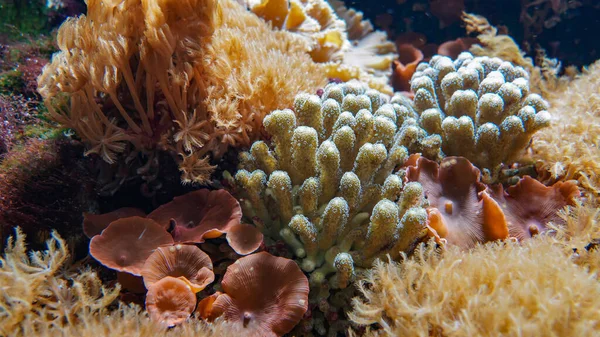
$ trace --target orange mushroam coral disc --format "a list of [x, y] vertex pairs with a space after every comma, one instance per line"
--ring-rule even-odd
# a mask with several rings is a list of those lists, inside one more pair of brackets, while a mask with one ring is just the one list
[[110, 223], [118, 219], [123, 218], [134, 216], [145, 217], [146, 213], [139, 209], [128, 207], [124, 207], [111, 212], [103, 214], [96, 214], [84, 213], [83, 228], [84, 234], [89, 238], [101, 233]]
[[135, 216], [121, 219], [114, 221], [99, 235], [94, 236], [90, 242], [90, 254], [97, 260], [107, 267], [119, 271], [125, 271], [137, 276], [141, 275], [145, 261], [152, 253], [157, 248], [162, 245], [173, 244], [173, 240], [170, 234], [156, 222], [150, 219]]
[[191, 290], [187, 282], [182, 279], [168, 276], [153, 284], [149, 289], [146, 298], [146, 309], [152, 319], [168, 327], [182, 323], [188, 318], [194, 310], [197, 302], [195, 293]]
[[263, 233], [258, 230], [255, 226], [248, 224], [240, 223], [230, 228], [227, 234], [227, 240], [229, 244], [235, 251], [237, 253], [241, 255], [246, 255], [251, 253], [257, 250], [260, 246], [263, 241]]
[[214, 281], [213, 266], [209, 256], [197, 247], [193, 245], [189, 245], [175, 244], [177, 245], [159, 247], [154, 251], [146, 261], [142, 273], [145, 285], [148, 289], [154, 284], [167, 276], [176, 277], [185, 277], [190, 283], [192, 290], [196, 293], [204, 289], [206, 286]]
[[[202, 189], [177, 197], [173, 201], [161, 206], [147, 216], [154, 220], [167, 229], [173, 220], [175, 225], [171, 233], [175, 242], [188, 243], [203, 243], [206, 239], [217, 238], [227, 233], [235, 226], [239, 225], [242, 215], [241, 207], [236, 199], [225, 190], [214, 190]], [[255, 238], [256, 242], [243, 243], [239, 240], [228, 239], [238, 254], [247, 254], [257, 249], [262, 241], [262, 236], [256, 227], [249, 228], [245, 226], [237, 229], [244, 232], [247, 238]], [[252, 245], [256, 247], [248, 252]]]
[[419, 63], [424, 60], [424, 55], [418, 48], [411, 44], [405, 43], [397, 46], [399, 57], [399, 59], [393, 62], [392, 85], [395, 91], [410, 91], [410, 81]]
[[565, 206], [575, 204], [575, 198], [579, 196], [580, 192], [576, 184], [572, 181], [562, 182], [558, 182], [551, 186], [545, 186], [540, 182], [528, 176], [526, 176], [515, 185], [510, 187], [504, 192], [501, 184], [493, 187], [493, 196], [502, 207], [507, 217], [510, 235], [520, 240], [527, 238], [547, 230], [547, 224], [551, 222], [555, 224], [561, 224], [565, 221], [556, 213]]
[[486, 187], [479, 181], [480, 171], [466, 159], [461, 157], [446, 157], [439, 165], [435, 162], [422, 157], [414, 157], [407, 171], [407, 177], [409, 181], [418, 181], [423, 187], [423, 191], [429, 202], [431, 207], [428, 211], [429, 225], [435, 231], [434, 235], [446, 239], [448, 243], [465, 248], [473, 247], [476, 243], [508, 238], [508, 229], [506, 219], [498, 203], [487, 194]]
[[261, 252], [241, 258], [228, 267], [221, 284], [224, 294], [219, 295], [212, 304], [206, 302], [201, 311], [210, 318], [214, 319], [222, 315], [227, 322], [241, 328], [247, 336], [260, 336], [265, 337], [280, 336], [291, 331], [301, 319], [308, 308], [308, 298], [309, 286], [307, 278], [294, 261], [280, 257], [276, 257], [265, 252]]

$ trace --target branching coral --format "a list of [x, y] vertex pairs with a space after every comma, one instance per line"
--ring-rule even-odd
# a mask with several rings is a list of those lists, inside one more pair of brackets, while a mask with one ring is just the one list
[[[269, 238], [286, 242], [300, 262], [302, 269], [309, 273], [312, 288], [311, 301], [324, 313], [335, 313], [344, 303], [342, 294], [351, 294], [353, 289], [330, 296], [329, 289], [346, 289], [360, 269], [369, 267], [374, 259], [389, 253], [397, 257], [400, 251], [409, 251], [425, 233], [426, 211], [421, 207], [423, 203], [422, 189], [419, 183], [403, 184], [402, 174], [392, 174], [408, 158], [408, 149], [401, 144], [411, 137], [401, 126], [411, 119], [410, 106], [401, 105], [405, 101], [398, 95], [392, 99], [358, 82], [349, 82], [345, 84], [330, 84], [323, 90], [322, 97], [306, 94], [296, 96], [293, 110], [276, 110], [265, 118], [264, 125], [272, 137], [271, 146], [261, 141], [254, 143], [249, 153], [241, 153], [241, 169], [235, 175], [235, 183], [238, 187], [244, 212]], [[313, 319], [303, 328], [323, 334], [326, 330], [321, 317], [313, 310]], [[330, 329], [340, 329], [341, 325]]]
[[71, 128], [90, 145], [89, 153], [96, 153], [109, 163], [116, 162], [120, 153], [133, 150], [145, 152], [163, 148], [180, 155], [183, 182], [206, 182], [213, 169], [206, 156], [220, 157], [231, 146], [245, 146], [262, 133], [262, 116], [273, 109], [285, 107], [288, 102], [279, 98], [292, 96], [301, 90], [313, 90], [325, 84], [326, 76], [310, 59], [298, 39], [285, 32], [274, 32], [263, 22], [232, 1], [197, 0], [181, 1], [150, 1], [128, 0], [118, 4], [94, 2], [88, 6], [88, 14], [67, 20], [60, 28], [57, 39], [60, 49], [39, 79], [40, 90], [53, 119], [66, 127]]
[[360, 286], [364, 298], [354, 299], [354, 311], [349, 316], [359, 324], [378, 324], [379, 330], [368, 330], [367, 336], [429, 336], [433, 333], [437, 336], [495, 336], [499, 333], [508, 336], [585, 336], [595, 336], [600, 328], [600, 304], [596, 299], [600, 294], [600, 283], [583, 268], [579, 267], [566, 257], [563, 249], [544, 236], [519, 244], [514, 242], [496, 243], [477, 247], [467, 253], [453, 247], [441, 253], [433, 248], [421, 247], [412, 258], [406, 259], [398, 264], [379, 261]]
[[442, 151], [447, 155], [464, 156], [484, 171], [485, 181], [490, 182], [497, 180], [502, 165], [510, 164], [519, 158], [529, 143], [533, 134], [550, 123], [550, 116], [547, 111], [548, 103], [537, 94], [530, 94], [528, 78], [528, 74], [523, 68], [497, 58], [475, 57], [468, 53], [462, 53], [455, 62], [446, 57], [434, 56], [429, 63], [421, 63], [411, 81], [411, 88], [415, 95], [415, 106], [420, 115], [420, 124], [428, 133], [442, 135]]

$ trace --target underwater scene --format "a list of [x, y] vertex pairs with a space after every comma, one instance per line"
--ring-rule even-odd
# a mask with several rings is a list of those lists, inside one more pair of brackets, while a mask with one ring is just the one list
[[600, 337], [600, 60], [600, 0], [0, 0], [0, 337], [32, 336], [83, 337], [210, 337], [341, 336], [460, 337], [479, 336]]

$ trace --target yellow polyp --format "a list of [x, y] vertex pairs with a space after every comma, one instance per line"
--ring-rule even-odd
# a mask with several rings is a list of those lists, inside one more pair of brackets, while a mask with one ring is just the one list
[[452, 215], [453, 211], [453, 202], [451, 201], [446, 201], [444, 207], [445, 205], [445, 212], [450, 215]]

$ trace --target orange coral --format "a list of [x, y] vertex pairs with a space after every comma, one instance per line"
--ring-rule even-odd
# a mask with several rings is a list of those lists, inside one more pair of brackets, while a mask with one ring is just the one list
[[410, 81], [416, 70], [417, 66], [424, 58], [424, 56], [420, 49], [411, 44], [400, 44], [398, 47], [399, 59], [393, 62], [392, 85], [396, 91], [410, 91]]
[[149, 289], [156, 283], [167, 276], [176, 277], [185, 277], [189, 282], [191, 289], [196, 293], [204, 289], [206, 286], [214, 281], [213, 266], [209, 256], [197, 247], [192, 245], [184, 245], [178, 244], [175, 245], [157, 248], [148, 258], [145, 263], [141, 274], [142, 274], [145, 286]]
[[507, 218], [510, 235], [519, 239], [524, 239], [546, 231], [548, 223], [553, 223], [555, 226], [565, 224], [557, 212], [566, 206], [575, 206], [575, 199], [580, 193], [576, 184], [571, 181], [565, 182], [557, 182], [549, 188], [538, 181], [528, 176], [526, 176], [515, 185], [510, 187], [504, 191], [501, 185], [494, 186], [493, 198], [498, 201], [505, 213]]
[[478, 242], [492, 241], [507, 238], [509, 234], [505, 217], [500, 207], [487, 193], [484, 186], [480, 181], [480, 171], [466, 159], [461, 157], [448, 157], [443, 160], [440, 165], [421, 156], [416, 162], [416, 166], [409, 166], [407, 172], [408, 181], [418, 181], [423, 187], [424, 193], [431, 207], [437, 210], [428, 210], [429, 224], [434, 231], [434, 235], [444, 238], [449, 243], [463, 247], [472, 247]]

